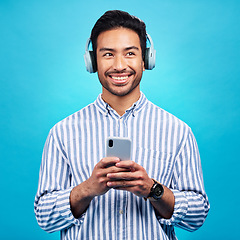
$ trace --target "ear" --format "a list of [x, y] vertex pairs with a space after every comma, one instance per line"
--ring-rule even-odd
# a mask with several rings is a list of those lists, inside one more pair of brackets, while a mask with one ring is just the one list
[[142, 63], [142, 70], [145, 71], [145, 64], [143, 60]]

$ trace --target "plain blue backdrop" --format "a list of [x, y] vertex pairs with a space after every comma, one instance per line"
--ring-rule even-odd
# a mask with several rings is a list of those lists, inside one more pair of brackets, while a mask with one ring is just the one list
[[177, 229], [178, 239], [235, 239], [239, 236], [237, 227], [239, 223], [239, 195], [238, 190], [240, 162], [239, 156], [240, 110], [240, 69], [240, 0], [204, 0], [200, 1], [184, 0], [157, 0], [153, 1], [133, 0], [116, 1], [112, 0], [100, 1], [26, 0], [22, 1], [12, 0], [0, 0], [0, 134], [1, 138], [0, 153], [1, 212], [0, 223], [0, 239], [6, 240], [21, 239], [30, 240], [59, 239], [59, 233], [48, 234], [39, 228], [34, 215], [33, 204], [38, 182], [38, 176], [43, 146], [49, 130], [54, 124], [92, 102], [102, 90], [96, 74], [86, 73], [83, 56], [86, 41], [95, 22], [106, 10], [113, 9], [125, 10], [145, 21], [148, 33], [152, 36], [157, 52], [155, 70], [144, 72], [141, 89], [151, 101], [185, 121], [192, 129], [196, 137], [201, 155], [205, 186], [211, 205], [211, 209], [203, 227], [194, 233], [190, 233]]

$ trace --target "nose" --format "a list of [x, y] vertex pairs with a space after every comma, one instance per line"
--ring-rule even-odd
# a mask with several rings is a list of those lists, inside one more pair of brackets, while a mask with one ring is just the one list
[[114, 70], [121, 71], [125, 69], [126, 69], [127, 66], [126, 61], [123, 56], [118, 56], [116, 55], [114, 59], [114, 61], [113, 66]]

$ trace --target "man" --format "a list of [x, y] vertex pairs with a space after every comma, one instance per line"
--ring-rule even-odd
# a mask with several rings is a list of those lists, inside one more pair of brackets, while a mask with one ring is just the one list
[[[143, 71], [149, 67], [149, 58], [146, 47], [146, 35], [145, 24], [137, 18], [121, 11], [107, 11], [97, 22], [92, 30], [91, 37], [93, 52], [86, 57], [87, 68], [90, 60], [90, 72], [97, 71], [102, 88], [102, 92], [94, 103], [89, 105], [55, 125], [50, 132], [44, 148], [39, 180], [39, 186], [35, 201], [35, 213], [39, 225], [48, 232], [61, 231], [61, 239], [176, 239], [174, 229], [175, 225], [193, 232], [203, 224], [209, 209], [209, 204], [204, 190], [201, 166], [197, 145], [190, 128], [180, 120], [148, 101], [140, 89], [140, 83]], [[131, 138], [132, 144], [132, 160], [122, 161], [116, 157], [105, 157], [106, 138], [110, 136]]]

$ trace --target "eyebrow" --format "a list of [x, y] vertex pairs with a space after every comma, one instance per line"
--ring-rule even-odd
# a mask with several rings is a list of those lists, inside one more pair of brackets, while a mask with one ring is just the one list
[[132, 49], [140, 51], [139, 50], [139, 48], [135, 46], [130, 46], [132, 47], [125, 48], [125, 50], [132, 50]]
[[[102, 47], [104, 48], [99, 49], [100, 52], [107, 51], [116, 52], [114, 51], [117, 51], [112, 48], [108, 48]], [[135, 46], [131, 46], [124, 49], [126, 51], [134, 49], [139, 51], [139, 48]]]
[[101, 52], [106, 51], [114, 51], [114, 49], [110, 48], [102, 48], [98, 50]]

